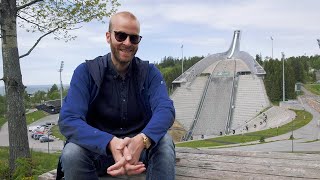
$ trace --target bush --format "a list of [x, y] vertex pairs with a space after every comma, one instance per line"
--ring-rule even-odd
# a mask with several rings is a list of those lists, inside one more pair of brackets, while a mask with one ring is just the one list
[[263, 136], [261, 136], [259, 141], [260, 143], [264, 143], [265, 141], [265, 137]]
[[0, 165], [1, 163], [0, 170], [0, 179], [4, 179], [4, 180], [8, 179], [9, 180], [10, 178], [10, 172], [8, 163], [4, 162], [0, 160]]
[[292, 140], [294, 139], [294, 136], [291, 134], [289, 139]]
[[16, 169], [13, 175], [14, 179], [25, 179], [25, 180], [29, 179], [33, 179], [32, 174], [33, 165], [32, 160], [31, 158], [18, 158], [16, 161]]

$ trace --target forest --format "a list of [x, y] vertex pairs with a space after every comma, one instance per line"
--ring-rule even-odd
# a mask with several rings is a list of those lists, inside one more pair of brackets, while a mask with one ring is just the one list
[[[285, 88], [285, 100], [292, 99], [296, 99], [295, 84], [299, 82], [305, 84], [312, 83], [316, 83], [316, 71], [320, 69], [320, 55], [314, 56], [308, 56], [290, 57], [284, 60], [284, 64]], [[282, 87], [283, 79], [282, 81], [283, 75], [283, 61], [278, 59], [261, 60], [260, 56], [256, 54], [256, 60], [262, 65], [266, 72], [266, 77], [265, 75], [264, 82], [265, 86], [269, 99], [274, 102], [282, 101], [282, 91], [283, 85]]]

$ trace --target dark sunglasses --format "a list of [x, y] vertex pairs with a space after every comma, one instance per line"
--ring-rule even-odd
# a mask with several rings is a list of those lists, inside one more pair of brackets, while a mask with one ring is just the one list
[[127, 34], [127, 33], [119, 31], [114, 31], [115, 35], [115, 39], [119, 42], [122, 42], [126, 40], [129, 35], [130, 42], [133, 44], [138, 44], [141, 40], [142, 36], [136, 35]]

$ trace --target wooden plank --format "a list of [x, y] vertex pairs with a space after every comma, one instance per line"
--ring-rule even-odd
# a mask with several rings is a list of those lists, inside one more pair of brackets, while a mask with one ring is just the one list
[[269, 152], [249, 151], [227, 151], [219, 149], [204, 149], [188, 148], [184, 148], [176, 147], [176, 152], [183, 153], [200, 154], [219, 155], [229, 156], [248, 157], [271, 157], [275, 159], [294, 159], [313, 160], [319, 160], [320, 162], [320, 154], [311, 154], [295, 153], [275, 152]]
[[245, 157], [233, 156], [215, 155], [201, 154], [181, 153], [177, 153], [177, 158], [180, 159], [196, 160], [199, 159], [208, 161], [213, 162], [226, 162], [238, 164], [244, 164], [261, 165], [270, 166], [285, 167], [300, 168], [302, 167], [306, 169], [308, 168], [311, 169], [316, 169], [320, 171], [320, 161], [314, 160], [292, 159], [275, 159], [272, 157]]
[[122, 180], [126, 179], [135, 180], [144, 180], [146, 179], [146, 175], [144, 172], [143, 174], [131, 176], [119, 176], [115, 177], [109, 176], [99, 177], [99, 180]]
[[110, 176], [104, 177], [99, 177], [99, 180], [122, 180], [126, 179], [127, 180], [127, 179], [134, 180], [144, 180], [146, 179], [146, 175], [144, 173], [143, 175], [133, 176], [120, 176], [114, 177]]
[[184, 158], [179, 161], [176, 166], [176, 169], [180, 169], [181, 167], [185, 167], [193, 169], [197, 169], [212, 170], [227, 172], [232, 172], [241, 174], [246, 173], [260, 175], [265, 175], [286, 177], [305, 178], [315, 179], [320, 178], [320, 171], [317, 169], [307, 169], [301, 166], [302, 167], [291, 168], [293, 167], [280, 167], [269, 165], [264, 165], [248, 164], [241, 164], [229, 162], [219, 162], [209, 161], [205, 159], [194, 159]]
[[211, 169], [196, 168], [184, 167], [178, 167], [176, 171], [177, 179], [176, 177], [177, 180], [194, 179], [200, 180], [203, 179], [215, 179], [222, 180], [220, 179], [229, 180], [227, 179], [233, 180], [235, 179], [240, 180], [245, 179], [266, 180], [276, 180], [274, 179], [281, 180], [300, 180], [304, 179], [305, 180], [310, 179], [305, 177], [301, 178], [289, 177], [280, 176], [268, 175], [252, 173], [243, 173], [227, 171], [223, 171]]
[[[190, 180], [213, 179], [285, 179], [283, 180], [292, 179], [320, 179], [320, 154], [300, 154], [290, 153], [268, 152], [229, 151], [220, 150], [204, 149], [176, 148], [176, 180]], [[145, 174], [137, 176], [103, 177], [99, 180], [108, 180], [106, 179], [114, 180], [129, 179], [138, 180], [146, 178]], [[42, 176], [39, 176], [39, 179], [50, 180], [55, 176], [55, 171], [46, 173]]]

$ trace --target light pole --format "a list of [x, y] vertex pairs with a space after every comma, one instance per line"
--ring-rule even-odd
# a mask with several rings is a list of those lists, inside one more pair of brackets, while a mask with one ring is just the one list
[[181, 73], [182, 75], [184, 71], [183, 66], [183, 45], [181, 46], [182, 56], [182, 73]]
[[292, 143], [291, 143], [292, 145], [291, 149], [293, 153], [293, 138], [294, 140], [293, 132], [293, 120], [295, 119], [292, 119], [291, 126], [292, 133], [291, 134], [291, 139]]
[[283, 103], [285, 100], [285, 78], [284, 65], [285, 56], [284, 52], [280, 53], [282, 54], [283, 68]]
[[48, 155], [50, 153], [49, 148], [49, 138], [50, 130], [46, 133], [48, 133], [48, 138], [47, 136], [48, 140]]
[[273, 37], [272, 36], [270, 37], [272, 44], [272, 56], [271, 56], [273, 60]]
[[61, 101], [61, 105], [60, 110], [62, 108], [63, 102], [63, 89], [62, 78], [61, 74], [63, 70], [64, 62], [65, 61], [61, 61], [60, 69], [58, 71], [60, 74], [60, 94], [61, 98], [60, 96], [61, 100], [60, 98]]

